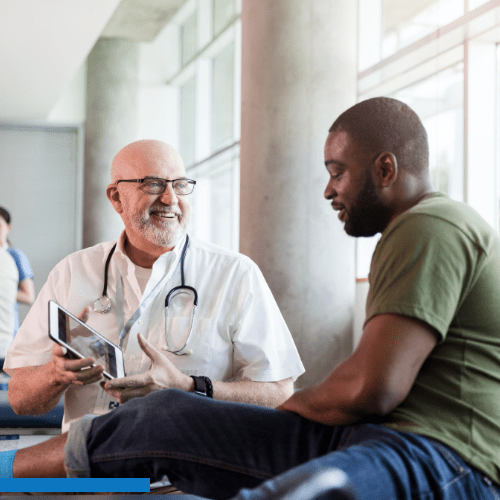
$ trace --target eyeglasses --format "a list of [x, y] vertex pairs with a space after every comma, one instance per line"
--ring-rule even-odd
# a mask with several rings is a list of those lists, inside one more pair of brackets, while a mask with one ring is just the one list
[[146, 177], [142, 179], [126, 179], [118, 180], [115, 184], [122, 182], [129, 182], [142, 183], [141, 189], [145, 192], [151, 194], [161, 194], [166, 190], [168, 183], [172, 183], [172, 187], [175, 194], [182, 195], [187, 195], [193, 192], [196, 181], [188, 179], [180, 179], [170, 180], [159, 178]]

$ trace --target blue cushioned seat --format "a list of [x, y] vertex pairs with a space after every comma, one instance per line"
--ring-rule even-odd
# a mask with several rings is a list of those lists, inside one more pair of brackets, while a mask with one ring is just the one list
[[15, 413], [11, 407], [8, 398], [6, 390], [0, 390], [0, 428], [60, 428], [62, 424], [62, 420], [64, 411], [64, 406], [62, 400], [58, 403], [56, 407], [46, 414], [40, 415], [26, 415], [22, 416]]

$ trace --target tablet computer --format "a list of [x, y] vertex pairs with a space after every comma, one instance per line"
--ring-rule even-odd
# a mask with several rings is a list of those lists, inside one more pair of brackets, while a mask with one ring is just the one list
[[54, 301], [50, 300], [48, 305], [49, 309], [49, 336], [52, 340], [66, 348], [69, 354], [82, 359], [88, 357], [92, 357], [95, 361], [95, 365], [101, 365], [104, 369], [103, 375], [109, 379], [116, 378], [120, 378], [125, 376], [124, 369], [123, 354], [119, 346], [114, 344], [63, 308]]

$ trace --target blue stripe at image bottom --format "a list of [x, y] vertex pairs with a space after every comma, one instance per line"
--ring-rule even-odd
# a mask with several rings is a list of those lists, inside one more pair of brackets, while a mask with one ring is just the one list
[[138, 492], [150, 492], [150, 478], [47, 478], [16, 478], [12, 479], [0, 478], [0, 492], [4, 493], [11, 492], [32, 492], [36, 493], [51, 492], [64, 492], [68, 493], [83, 492], [129, 493]]

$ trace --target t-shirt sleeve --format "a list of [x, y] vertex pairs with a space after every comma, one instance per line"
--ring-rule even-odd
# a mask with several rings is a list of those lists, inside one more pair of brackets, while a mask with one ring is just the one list
[[33, 279], [34, 275], [29, 261], [27, 255], [21, 250], [17, 248], [9, 248], [8, 250], [14, 259], [16, 263], [18, 269], [19, 275], [19, 283], [28, 278]]
[[284, 320], [273, 296], [261, 272], [256, 266], [252, 265], [243, 276], [238, 288], [238, 292], [235, 297], [232, 310], [238, 315], [233, 324], [235, 328], [232, 334], [234, 371], [236, 378], [267, 382], [282, 380], [291, 377], [294, 381], [305, 371], [290, 332]]
[[398, 314], [421, 320], [435, 329], [443, 341], [460, 304], [463, 292], [467, 288], [469, 277], [473, 275], [473, 268], [477, 263], [477, 251], [460, 229], [447, 221], [421, 214], [411, 214], [396, 226], [388, 228], [389, 232], [382, 236], [374, 253], [370, 273], [370, 289], [367, 300], [366, 323], [375, 316], [381, 314]]

